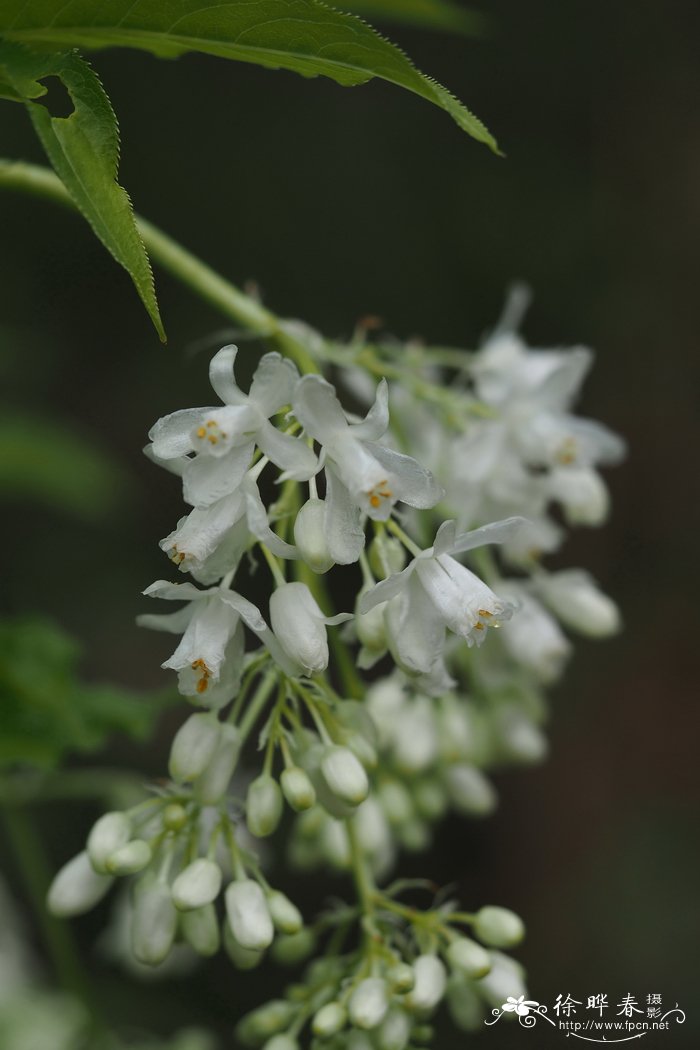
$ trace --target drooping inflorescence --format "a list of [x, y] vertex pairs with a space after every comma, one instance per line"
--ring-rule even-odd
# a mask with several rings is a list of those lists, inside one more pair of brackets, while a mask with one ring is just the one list
[[[546, 752], [544, 686], [559, 678], [572, 647], [563, 627], [595, 637], [618, 628], [617, 609], [583, 570], [546, 571], [541, 558], [561, 546], [565, 523], [595, 525], [605, 520], [609, 498], [597, 468], [623, 456], [622, 442], [602, 425], [574, 416], [570, 408], [592, 359], [588, 350], [530, 350], [506, 321], [475, 354], [419, 347], [369, 344], [361, 333], [346, 347], [330, 344], [301, 327], [320, 373], [299, 375], [295, 363], [275, 352], [261, 357], [246, 395], [235, 380], [236, 347], [223, 347], [210, 362], [210, 382], [222, 405], [178, 411], [159, 420], [150, 431], [149, 457], [180, 477], [188, 512], [160, 545], [176, 569], [196, 582], [156, 581], [144, 594], [179, 604], [174, 612], [142, 615], [141, 624], [175, 634], [178, 643], [163, 666], [176, 671], [179, 691], [196, 709], [178, 729], [170, 751], [169, 781], [130, 809], [102, 815], [88, 835], [86, 849], [58, 872], [48, 900], [55, 914], [76, 915], [99, 902], [116, 878], [131, 877], [131, 948], [138, 961], [157, 967], [179, 942], [205, 957], [223, 947], [240, 970], [258, 965], [268, 950], [281, 962], [297, 963], [323, 953], [285, 993], [245, 1017], [237, 1030], [241, 1043], [267, 1049], [398, 1050], [430, 1041], [430, 1016], [445, 998], [457, 1025], [472, 1029], [492, 1006], [524, 993], [522, 967], [502, 951], [520, 942], [524, 926], [510, 910], [490, 905], [469, 913], [439, 896], [424, 910], [405, 902], [401, 883], [381, 889], [403, 850], [425, 850], [436, 822], [451, 809], [474, 818], [490, 814], [497, 800], [487, 769], [506, 762], [538, 762]], [[353, 874], [358, 899], [304, 920], [297, 906], [268, 880], [254, 843], [275, 833], [286, 807], [294, 814], [288, 861], [305, 869], [324, 864]], [[333, 610], [328, 579], [335, 566], [358, 566], [345, 611]], [[337, 392], [370, 405], [363, 417], [348, 412]], [[319, 374], [336, 368], [336, 387]]]

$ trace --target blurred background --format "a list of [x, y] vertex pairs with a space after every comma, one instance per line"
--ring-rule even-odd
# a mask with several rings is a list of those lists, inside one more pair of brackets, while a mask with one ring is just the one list
[[[540, 768], [499, 774], [500, 811], [486, 823], [444, 824], [430, 858], [406, 858], [406, 871], [457, 884], [464, 904], [503, 903], [525, 916], [529, 936], [517, 955], [527, 966], [532, 997], [551, 1006], [556, 997], [661, 993], [666, 1008], [678, 1002], [689, 1014], [683, 1029], [648, 1037], [650, 1046], [698, 1046], [700, 1026], [694, 971], [700, 928], [698, 872], [697, 466], [700, 317], [699, 5], [628, 0], [604, 5], [493, 0], [490, 36], [475, 40], [387, 26], [388, 34], [486, 121], [508, 156], [500, 160], [459, 132], [445, 115], [417, 98], [379, 82], [353, 89], [202, 57], [163, 62], [135, 52], [103, 53], [93, 58], [121, 120], [121, 179], [141, 212], [238, 284], [254, 280], [273, 311], [304, 319], [330, 336], [347, 337], [363, 315], [376, 314], [395, 335], [473, 347], [499, 316], [506, 288], [516, 278], [528, 281], [536, 294], [523, 331], [535, 346], [590, 344], [598, 354], [578, 411], [609, 424], [630, 442], [628, 462], [608, 475], [614, 510], [607, 528], [576, 531], [555, 564], [585, 565], [622, 607], [626, 631], [604, 644], [580, 641], [564, 682], [552, 695], [551, 758]], [[142, 691], [164, 687], [167, 640], [134, 628], [142, 589], [169, 568], [156, 544], [182, 512], [176, 484], [140, 455], [148, 428], [157, 417], [178, 407], [207, 403], [206, 361], [226, 337], [227, 322], [161, 272], [155, 276], [170, 345], [160, 346], [127, 279], [77, 217], [48, 204], [8, 194], [0, 197], [0, 370], [5, 426], [31, 459], [36, 436], [82, 440], [75, 470], [79, 512], [61, 482], [42, 508], [26, 500], [21, 472], [4, 466], [2, 599], [9, 613], [42, 613], [83, 643], [82, 676]], [[239, 975], [223, 960], [180, 982], [140, 985], [94, 953], [101, 912], [73, 924], [107, 1014], [162, 1033], [205, 1020], [231, 1041], [231, 1021], [286, 980], [285, 973]], [[78, 849], [96, 807], [84, 802], [43, 807], [39, 815], [49, 857], [56, 866]], [[116, 738], [99, 761], [159, 775], [179, 711], [164, 714], [154, 743], [147, 747]], [[44, 162], [24, 111], [3, 106], [3, 155]], [[517, 1029], [479, 1034], [475, 1046], [551, 1045], [539, 1028], [537, 1037]], [[330, 881], [290, 884], [303, 905], [344, 887]], [[444, 1029], [439, 1050], [463, 1046], [466, 1037]], [[7, 863], [20, 899], [29, 891]]]

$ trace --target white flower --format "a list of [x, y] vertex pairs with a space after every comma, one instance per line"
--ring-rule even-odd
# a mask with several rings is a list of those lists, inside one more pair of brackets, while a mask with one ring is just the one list
[[[349, 424], [332, 385], [314, 374], [302, 377], [297, 387], [293, 405], [294, 414], [309, 434], [323, 446], [323, 459], [331, 468], [326, 472], [329, 480], [329, 514], [345, 518], [351, 505], [355, 505], [355, 514], [349, 516], [353, 526], [357, 525], [356, 510], [360, 510], [375, 520], [387, 520], [397, 500], [423, 509], [432, 506], [440, 499], [441, 490], [431, 475], [413, 459], [375, 443], [385, 433], [388, 425], [388, 388], [384, 380], [379, 384], [375, 402], [362, 422]], [[334, 505], [341, 502], [348, 505], [343, 513]]]
[[297, 557], [296, 548], [280, 539], [270, 528], [266, 510], [262, 502], [256, 482], [249, 474], [236, 491], [205, 507], [196, 507], [178, 523], [177, 528], [161, 541], [160, 546], [182, 572], [189, 572], [201, 583], [212, 584], [236, 567], [248, 546], [251, 535], [265, 544], [275, 555], [285, 558]]
[[149, 433], [152, 454], [157, 460], [181, 461], [185, 498], [195, 506], [207, 506], [236, 490], [247, 470], [256, 444], [271, 461], [287, 472], [287, 476], [302, 479], [312, 476], [317, 468], [316, 457], [302, 440], [280, 432], [268, 420], [283, 407], [291, 403], [298, 374], [293, 362], [274, 352], [262, 357], [255, 372], [248, 395], [243, 394], [235, 382], [233, 371], [237, 348], [231, 344], [218, 351], [210, 365], [209, 376], [212, 387], [224, 403], [224, 407], [185, 409], [160, 418]]
[[522, 519], [512, 518], [457, 536], [454, 522], [445, 522], [439, 529], [433, 546], [414, 558], [404, 570], [379, 583], [362, 598], [359, 608], [364, 614], [380, 602], [389, 602], [386, 612], [392, 650], [403, 668], [414, 673], [429, 672], [444, 648], [446, 627], [464, 639], [470, 644], [481, 644], [489, 627], [497, 627], [511, 616], [514, 607], [502, 600], [472, 572], [460, 564], [452, 555], [470, 550], [487, 543], [503, 543], [522, 523]]
[[520, 608], [518, 614], [504, 630], [502, 636], [503, 643], [516, 661], [535, 674], [538, 680], [545, 684], [555, 681], [561, 674], [572, 648], [556, 621], [537, 599], [532, 596], [519, 582], [509, 580], [499, 583], [499, 590]]
[[604, 637], [616, 632], [620, 626], [620, 613], [614, 602], [598, 588], [591, 576], [583, 570], [567, 570], [554, 573], [537, 573], [532, 582], [534, 590], [565, 625], [583, 634], [593, 637]]
[[351, 618], [351, 614], [339, 614], [330, 618], [324, 615], [306, 584], [297, 581], [280, 585], [272, 595], [270, 601], [270, 617], [273, 630], [286, 654], [307, 675], [324, 670], [328, 665], [329, 656], [326, 626], [339, 624]]
[[277, 661], [289, 670], [293, 669], [257, 608], [238, 593], [222, 587], [200, 590], [190, 583], [174, 584], [158, 580], [143, 592], [149, 596], [168, 600], [185, 601], [189, 603], [173, 614], [140, 616], [137, 621], [140, 625], [173, 633], [185, 632], [174, 654], [161, 666], [177, 670], [180, 692], [202, 706], [213, 708], [224, 706], [235, 694], [239, 683], [244, 651], [242, 621], [262, 640]]

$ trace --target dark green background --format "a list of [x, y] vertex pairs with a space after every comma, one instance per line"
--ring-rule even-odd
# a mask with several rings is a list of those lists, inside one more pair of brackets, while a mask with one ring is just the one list
[[[579, 530], [566, 545], [560, 563], [586, 565], [621, 604], [627, 630], [604, 644], [582, 643], [552, 704], [552, 757], [541, 769], [499, 775], [502, 803], [498, 816], [481, 826], [454, 823], [440, 831], [433, 854], [406, 867], [442, 881], [457, 880], [466, 906], [492, 901], [512, 906], [526, 917], [529, 937], [519, 954], [529, 967], [531, 996], [550, 1005], [557, 995], [661, 993], [689, 1012], [684, 1029], [645, 1039], [644, 1046], [696, 1046], [700, 1027], [694, 975], [700, 924], [697, 896], [697, 522], [692, 505], [697, 483], [700, 183], [698, 5], [627, 0], [605, 4], [501, 1], [493, 4], [494, 35], [480, 42], [394, 29], [391, 35], [488, 122], [508, 156], [501, 161], [460, 133], [443, 113], [380, 82], [352, 90], [202, 57], [167, 63], [131, 52], [103, 53], [94, 59], [121, 120], [123, 180], [139, 210], [238, 283], [253, 279], [274, 311], [308, 320], [330, 335], [347, 336], [362, 315], [379, 314], [392, 333], [472, 346], [497, 317], [509, 281], [525, 278], [537, 294], [524, 331], [535, 345], [587, 343], [598, 350], [581, 408], [626, 435], [630, 459], [609, 476], [614, 502], [612, 521], [601, 532]], [[0, 198], [0, 370], [5, 404], [31, 416], [47, 411], [119, 461], [125, 478], [116, 509], [88, 524], [17, 502], [3, 505], [3, 591], [9, 610], [47, 612], [86, 642], [86, 674], [141, 688], [162, 685], [167, 640], [135, 630], [139, 590], [169, 569], [156, 544], [180, 514], [177, 486], [139, 455], [149, 425], [163, 412], [207, 401], [207, 355], [228, 337], [226, 322], [162, 274], [156, 276], [170, 346], [160, 347], [128, 281], [76, 217], [43, 203], [8, 195]], [[97, 978], [115, 1018], [166, 1032], [178, 1024], [208, 1021], [230, 1034], [230, 1018], [274, 989], [285, 975], [245, 976], [215, 963], [187, 984], [139, 988], [100, 964]], [[79, 842], [94, 809], [44, 813], [49, 845], [57, 865]], [[41, 161], [25, 112], [9, 103], [2, 108], [3, 154]], [[173, 723], [165, 721], [157, 744], [147, 752], [121, 743], [104, 759], [161, 772]], [[541, 1031], [489, 1031], [474, 1042], [483, 1047], [550, 1045]], [[99, 922], [89, 917], [76, 924], [87, 957]], [[295, 886], [309, 908], [326, 886]], [[444, 1050], [467, 1042], [446, 1030], [437, 1043]]]

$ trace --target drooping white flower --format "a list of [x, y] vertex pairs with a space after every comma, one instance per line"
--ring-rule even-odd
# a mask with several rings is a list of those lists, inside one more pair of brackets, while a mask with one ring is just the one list
[[343, 500], [376, 520], [387, 520], [396, 501], [401, 501], [415, 507], [425, 508], [433, 506], [440, 498], [441, 490], [430, 473], [420, 466], [415, 460], [376, 443], [388, 428], [388, 387], [384, 380], [379, 384], [375, 401], [362, 422], [349, 423], [332, 386], [319, 376], [309, 375], [302, 378], [297, 387], [293, 404], [294, 413], [306, 432], [321, 444], [324, 462], [330, 465], [329, 514], [339, 513], [333, 505]]
[[446, 627], [470, 644], [481, 644], [489, 627], [497, 627], [511, 616], [514, 607], [500, 598], [477, 576], [458, 562], [453, 556], [488, 543], [501, 543], [520, 527], [522, 519], [512, 518], [457, 536], [454, 521], [445, 522], [439, 529], [433, 546], [414, 558], [405, 569], [374, 586], [360, 601], [360, 610], [365, 613], [381, 602], [388, 602], [386, 615], [392, 650], [403, 668], [414, 673], [429, 672], [444, 648]]
[[275, 635], [288, 657], [307, 675], [324, 670], [328, 665], [329, 656], [326, 626], [339, 624], [351, 618], [351, 614], [342, 613], [331, 617], [325, 616], [306, 584], [297, 581], [280, 585], [272, 595], [270, 601], [270, 619]]
[[604, 637], [616, 632], [620, 626], [620, 613], [614, 602], [598, 588], [595, 582], [586, 571], [573, 569], [552, 573], [541, 572], [533, 577], [532, 585], [535, 592], [565, 625], [583, 634], [593, 637]]
[[195, 506], [207, 506], [236, 490], [249, 466], [255, 445], [290, 477], [306, 479], [317, 471], [317, 459], [304, 441], [279, 431], [268, 420], [283, 407], [291, 403], [299, 377], [293, 362], [276, 353], [265, 354], [260, 360], [247, 395], [240, 390], [235, 381], [233, 369], [238, 348], [230, 344], [219, 351], [211, 361], [209, 373], [211, 385], [224, 404], [222, 408], [208, 407], [181, 410], [161, 418], [149, 432], [151, 454], [158, 460], [181, 461], [185, 499]]
[[519, 613], [504, 630], [502, 636], [503, 644], [516, 661], [533, 673], [540, 682], [547, 685], [559, 677], [572, 650], [571, 644], [561, 630], [556, 620], [532, 594], [520, 582], [509, 580], [500, 582], [499, 589], [514, 605], [519, 606]]
[[180, 692], [202, 706], [216, 708], [225, 705], [235, 694], [240, 678], [244, 652], [243, 622], [260, 638], [280, 665], [292, 671], [291, 665], [257, 607], [237, 593], [224, 587], [217, 587], [201, 590], [189, 583], [174, 584], [157, 580], [143, 594], [162, 599], [188, 602], [183, 608], [172, 614], [139, 616], [137, 622], [142, 626], [184, 635], [173, 655], [161, 665], [177, 671]]
[[196, 507], [178, 523], [177, 528], [161, 541], [160, 546], [182, 572], [188, 572], [203, 584], [213, 584], [237, 566], [248, 546], [251, 535], [265, 544], [274, 555], [284, 558], [297, 557], [296, 547], [284, 542], [271, 530], [266, 510], [262, 502], [256, 482], [249, 474], [234, 492], [205, 507]]

